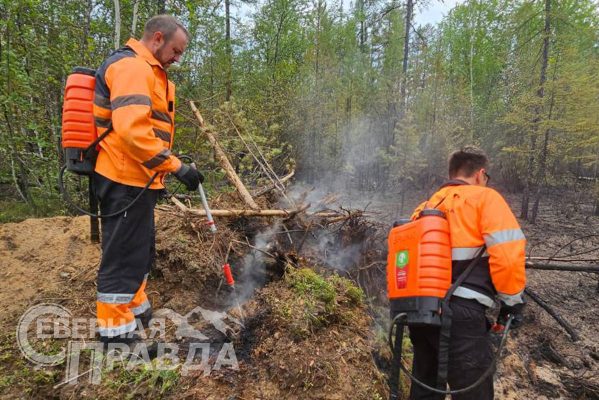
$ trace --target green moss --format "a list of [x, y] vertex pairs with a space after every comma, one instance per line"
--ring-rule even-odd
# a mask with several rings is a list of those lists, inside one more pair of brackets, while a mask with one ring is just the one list
[[355, 306], [362, 305], [364, 301], [365, 295], [362, 289], [355, 285], [353, 282], [346, 278], [342, 277], [338, 275], [333, 275], [330, 280], [336, 287], [338, 292], [346, 297], [350, 304]]
[[290, 285], [300, 296], [307, 297], [312, 297], [323, 302], [329, 306], [333, 306], [336, 298], [336, 290], [332, 283], [309, 268], [295, 269], [289, 269], [287, 271], [286, 278]]
[[320, 329], [334, 324], [351, 325], [359, 316], [355, 307], [363, 303], [364, 295], [361, 289], [355, 286], [350, 280], [334, 275], [327, 277], [323, 277], [310, 268], [303, 268], [297, 269], [290, 266], [286, 269], [285, 282], [292, 291], [292, 296], [285, 299], [273, 299], [273, 308], [280, 319], [284, 321], [296, 338], [303, 339]]

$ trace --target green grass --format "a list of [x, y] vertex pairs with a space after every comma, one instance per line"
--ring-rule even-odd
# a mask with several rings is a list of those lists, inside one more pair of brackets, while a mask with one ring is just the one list
[[115, 398], [119, 397], [129, 399], [138, 398], [142, 392], [146, 395], [150, 394], [154, 398], [161, 398], [178, 384], [180, 377], [180, 366], [178, 365], [171, 368], [158, 368], [158, 360], [152, 360], [149, 364], [143, 363], [131, 369], [126, 361], [119, 363], [115, 363], [114, 369], [104, 369], [102, 372], [102, 382], [105, 383], [103, 390], [114, 394]]

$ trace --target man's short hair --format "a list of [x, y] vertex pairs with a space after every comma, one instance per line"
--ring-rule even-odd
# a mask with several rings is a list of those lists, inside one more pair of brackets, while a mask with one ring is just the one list
[[483, 150], [475, 146], [466, 146], [459, 150], [453, 152], [449, 159], [449, 178], [452, 179], [458, 176], [471, 177], [479, 170], [488, 166], [488, 160], [487, 156]]
[[165, 42], [168, 42], [173, 36], [177, 30], [177, 29], [181, 29], [186, 35], [189, 40], [189, 33], [185, 27], [177, 19], [170, 15], [165, 14], [161, 14], [153, 17], [148, 20], [145, 25], [144, 30], [144, 38], [149, 38], [156, 32], [160, 32], [164, 35]]

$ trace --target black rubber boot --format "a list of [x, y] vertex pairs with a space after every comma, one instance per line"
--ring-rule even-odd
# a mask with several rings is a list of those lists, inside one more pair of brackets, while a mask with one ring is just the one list
[[[104, 345], [104, 351], [113, 350], [116, 348], [110, 349], [110, 344], [124, 344], [129, 346], [130, 351], [133, 351], [138, 344], [143, 343], [141, 336], [139, 334], [131, 332], [127, 334], [114, 337], [104, 337], [100, 336], [100, 340]], [[147, 352], [150, 360], [155, 359], [158, 355], [158, 343], [154, 341], [150, 342], [145, 342]]]
[[153, 309], [149, 308], [141, 314], [134, 317], [140, 322], [143, 329], [147, 329], [152, 318], [152, 310]]

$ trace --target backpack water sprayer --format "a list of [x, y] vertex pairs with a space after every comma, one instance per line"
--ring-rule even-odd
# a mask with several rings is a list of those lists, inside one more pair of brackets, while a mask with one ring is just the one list
[[[391, 400], [399, 399], [400, 387], [400, 369], [404, 371], [415, 384], [438, 394], [454, 394], [466, 392], [481, 384], [494, 370], [495, 363], [503, 348], [513, 317], [508, 318], [500, 344], [494, 359], [490, 366], [477, 381], [467, 387], [453, 390], [446, 390], [447, 382], [449, 342], [451, 326], [451, 311], [449, 301], [456, 288], [461, 285], [481, 258], [485, 248], [483, 247], [461, 275], [452, 283], [452, 267], [450, 233], [449, 224], [443, 211], [437, 209], [440, 203], [435, 208], [422, 210], [416, 220], [401, 220], [395, 223], [388, 236], [387, 287], [392, 321], [388, 337], [388, 341], [393, 355], [389, 383]], [[414, 377], [401, 361], [404, 326], [431, 326], [440, 328], [439, 357], [437, 388], [430, 386]]]
[[[104, 215], [98, 215], [98, 204], [93, 185], [92, 178], [99, 149], [99, 143], [113, 130], [112, 123], [102, 135], [98, 136], [93, 113], [93, 108], [95, 93], [95, 70], [83, 67], [75, 67], [72, 72], [67, 78], [64, 95], [63, 107], [61, 147], [64, 153], [65, 163], [59, 173], [59, 188], [66, 202], [81, 213], [90, 216], [91, 228], [91, 239], [95, 242], [99, 242], [98, 218], [106, 218], [118, 215], [128, 210], [141, 196], [159, 174], [155, 173], [140, 193], [126, 206], [122, 209], [112, 213]], [[88, 176], [89, 182], [89, 202], [90, 210], [84, 210], [72, 201], [64, 185], [64, 175], [66, 171], [82, 176]]]
[[[93, 113], [93, 108], [95, 93], [95, 70], [83, 67], [75, 67], [73, 71], [67, 78], [64, 94], [62, 124], [61, 148], [63, 152], [65, 162], [59, 173], [59, 188], [66, 202], [81, 213], [90, 216], [91, 230], [91, 239], [95, 242], [99, 242], [98, 218], [106, 218], [118, 215], [128, 210], [150, 186], [159, 174], [155, 172], [148, 182], [133, 200], [121, 210], [108, 214], [98, 215], [98, 204], [93, 185], [92, 178], [99, 150], [99, 144], [113, 129], [112, 122], [102, 135], [98, 136]], [[90, 210], [84, 210], [72, 201], [64, 185], [64, 175], [66, 171], [82, 176], [89, 176], [89, 202]], [[198, 188], [208, 219], [208, 223], [212, 232], [217, 230], [210, 212], [202, 186], [200, 183]], [[179, 154], [179, 159], [188, 159], [194, 167], [191, 157]]]

